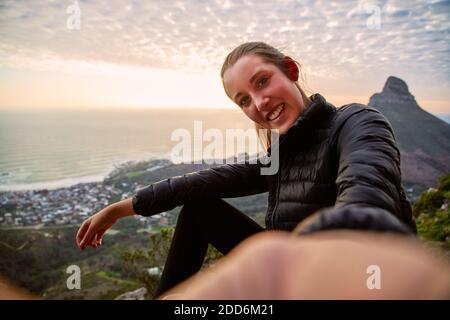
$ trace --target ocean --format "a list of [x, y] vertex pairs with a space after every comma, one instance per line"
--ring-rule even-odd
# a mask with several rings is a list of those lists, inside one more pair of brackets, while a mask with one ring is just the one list
[[[194, 121], [202, 121], [204, 131], [209, 128], [219, 129], [225, 135], [225, 129], [250, 129], [254, 127], [239, 109], [129, 109], [76, 110], [28, 109], [7, 110], [3, 109], [0, 113], [0, 191], [6, 191], [65, 187], [81, 182], [101, 181], [115, 166], [125, 162], [163, 158], [170, 159], [170, 151], [180, 141], [171, 141], [171, 134], [177, 129], [184, 128], [194, 136]], [[450, 114], [436, 114], [445, 121], [450, 122]]]
[[446, 122], [450, 124], [450, 114], [435, 114], [435, 116]]
[[64, 187], [81, 182], [101, 181], [116, 165], [124, 162], [164, 158], [170, 159], [170, 150], [179, 142], [170, 140], [173, 130], [184, 128], [193, 134], [195, 121], [202, 121], [204, 129], [217, 128], [223, 132], [227, 129], [239, 128], [244, 130], [252, 128], [252, 124], [240, 110], [210, 109], [193, 109], [99, 110], [81, 110], [22, 109], [18, 110], [0, 110], [0, 191], [5, 191]]

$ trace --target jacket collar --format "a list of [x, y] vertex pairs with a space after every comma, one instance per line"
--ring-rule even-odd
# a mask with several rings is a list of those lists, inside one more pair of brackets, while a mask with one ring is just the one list
[[324, 97], [318, 93], [316, 93], [310, 96], [311, 104], [307, 108], [298, 118], [285, 134], [279, 136], [279, 142], [277, 147], [273, 146], [267, 150], [270, 156], [273, 148], [279, 148], [284, 145], [286, 140], [296, 140], [296, 138], [300, 132], [310, 131], [315, 129], [322, 123], [328, 119], [331, 115], [337, 111], [336, 107], [326, 101]]
[[316, 93], [310, 96], [311, 101], [312, 101], [308, 108], [304, 111], [294, 123], [293, 126], [299, 127], [305, 124], [317, 124], [327, 119], [330, 115], [336, 111], [336, 107], [326, 101], [326, 100], [320, 93]]

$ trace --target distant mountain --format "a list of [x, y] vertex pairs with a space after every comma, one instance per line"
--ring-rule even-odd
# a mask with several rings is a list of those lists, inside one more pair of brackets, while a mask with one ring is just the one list
[[403, 80], [396, 77], [390, 76], [387, 80], [381, 93], [376, 93], [370, 97], [368, 105], [381, 111], [390, 122], [394, 130], [395, 136], [401, 150], [401, 159], [403, 182], [415, 183], [430, 187], [435, 186], [439, 178], [450, 172], [450, 125], [442, 120], [422, 109], [417, 103], [414, 96], [410, 93], [407, 84]]

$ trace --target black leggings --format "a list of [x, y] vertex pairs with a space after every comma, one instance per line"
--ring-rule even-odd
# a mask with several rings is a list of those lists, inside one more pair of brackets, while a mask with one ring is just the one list
[[155, 298], [189, 277], [199, 271], [203, 263], [209, 243], [223, 254], [226, 254], [242, 241], [248, 237], [265, 229], [246, 215], [223, 200], [219, 199], [213, 199], [211, 200], [203, 200], [196, 203], [188, 203], [184, 205], [180, 212], [172, 241], [159, 286], [155, 293]]

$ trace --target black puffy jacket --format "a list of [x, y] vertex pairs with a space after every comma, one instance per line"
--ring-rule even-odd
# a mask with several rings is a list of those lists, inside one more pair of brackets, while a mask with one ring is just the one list
[[285, 135], [281, 136], [279, 146], [279, 171], [274, 175], [266, 176], [260, 174], [261, 164], [227, 164], [167, 179], [153, 184], [138, 191], [133, 198], [133, 207], [136, 213], [146, 216], [169, 210], [190, 201], [199, 201], [211, 197], [227, 198], [244, 196], [269, 191], [269, 197], [266, 224], [267, 229], [292, 230], [301, 222], [300, 232], [306, 233], [321, 229], [348, 228], [416, 232], [410, 204], [406, 198], [401, 182], [400, 156], [390, 124], [380, 112], [370, 107], [356, 103], [345, 105], [338, 109], [331, 105], [319, 94], [315, 94], [310, 97], [312, 102]]

